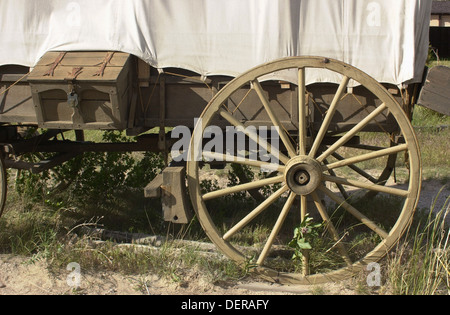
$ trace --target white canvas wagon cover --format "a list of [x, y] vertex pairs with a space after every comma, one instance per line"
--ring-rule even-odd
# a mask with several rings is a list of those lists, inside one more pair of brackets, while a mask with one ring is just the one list
[[[0, 65], [15, 64], [33, 67], [47, 51], [88, 51], [92, 50], [121, 51], [136, 55], [156, 68], [175, 67], [191, 70], [205, 76], [216, 75], [226, 75], [235, 76], [257, 65], [287, 56], [315, 55], [341, 60], [365, 71], [381, 82], [400, 84], [421, 79], [428, 50], [428, 30], [431, 6], [431, 0], [94, 0], [0, 0]], [[310, 73], [307, 79], [309, 83], [323, 81], [340, 82], [330, 74], [318, 71]]]

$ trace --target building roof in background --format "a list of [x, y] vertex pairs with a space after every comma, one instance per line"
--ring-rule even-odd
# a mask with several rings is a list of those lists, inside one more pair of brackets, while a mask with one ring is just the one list
[[432, 14], [450, 14], [450, 1], [433, 1], [432, 6]]

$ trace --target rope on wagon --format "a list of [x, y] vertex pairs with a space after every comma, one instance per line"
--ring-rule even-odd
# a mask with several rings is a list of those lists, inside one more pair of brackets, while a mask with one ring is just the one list
[[4, 90], [5, 91], [0, 92], [0, 96], [1, 96], [7, 92], [13, 87], [19, 83], [27, 77], [31, 72], [30, 70], [29, 72], [22, 77], [14, 83]]

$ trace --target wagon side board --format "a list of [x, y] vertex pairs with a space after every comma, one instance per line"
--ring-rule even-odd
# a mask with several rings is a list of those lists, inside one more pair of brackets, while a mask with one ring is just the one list
[[28, 67], [15, 66], [9, 65], [11, 66], [4, 66], [0, 67], [0, 123], [37, 123], [35, 110], [30, 88], [26, 77], [29, 71]]
[[[194, 73], [186, 73], [181, 69], [165, 69], [161, 72], [144, 64], [133, 56], [116, 52], [109, 61], [105, 62], [108, 52], [50, 52], [44, 56], [39, 64], [26, 76], [28, 70], [0, 67], [0, 123], [34, 124], [46, 129], [105, 130], [127, 130], [129, 135], [136, 135], [155, 127], [170, 127], [185, 126], [192, 129], [195, 124], [195, 119], [201, 115], [214, 95], [218, 93], [232, 78], [220, 76], [206, 78], [196, 77]], [[298, 93], [296, 85], [285, 82], [269, 81], [261, 84], [267, 99], [285, 127], [294, 134], [298, 129], [298, 110], [297, 105]], [[346, 95], [341, 101], [337, 110], [338, 121], [332, 121], [334, 132], [345, 130], [359, 122], [364, 113], [379, 105], [379, 101], [369, 97], [366, 91], [357, 87], [348, 90]], [[264, 110], [257, 94], [249, 84], [242, 87], [241, 91], [224, 103], [233, 115], [245, 125], [260, 126], [271, 122]], [[306, 98], [309, 109], [307, 113], [313, 130], [317, 130], [337, 89], [337, 85], [324, 83], [308, 86]], [[373, 126], [367, 126], [367, 131], [379, 131], [381, 124], [384, 132], [397, 130], [389, 114], [385, 113]], [[426, 86], [421, 98], [424, 104], [434, 88]], [[215, 125], [226, 128], [226, 121], [218, 117]], [[395, 97], [402, 103], [401, 94], [397, 89]], [[434, 81], [433, 76], [434, 72], [430, 72], [430, 80]], [[103, 68], [105, 74], [96, 75]], [[450, 97], [440, 94], [444, 100]]]

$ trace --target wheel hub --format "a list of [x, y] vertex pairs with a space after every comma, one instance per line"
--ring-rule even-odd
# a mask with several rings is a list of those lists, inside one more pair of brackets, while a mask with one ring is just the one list
[[298, 195], [306, 195], [310, 194], [316, 190], [320, 184], [322, 180], [322, 168], [319, 162], [307, 156], [297, 156], [289, 161], [286, 166], [285, 179], [288, 186], [292, 191]]

